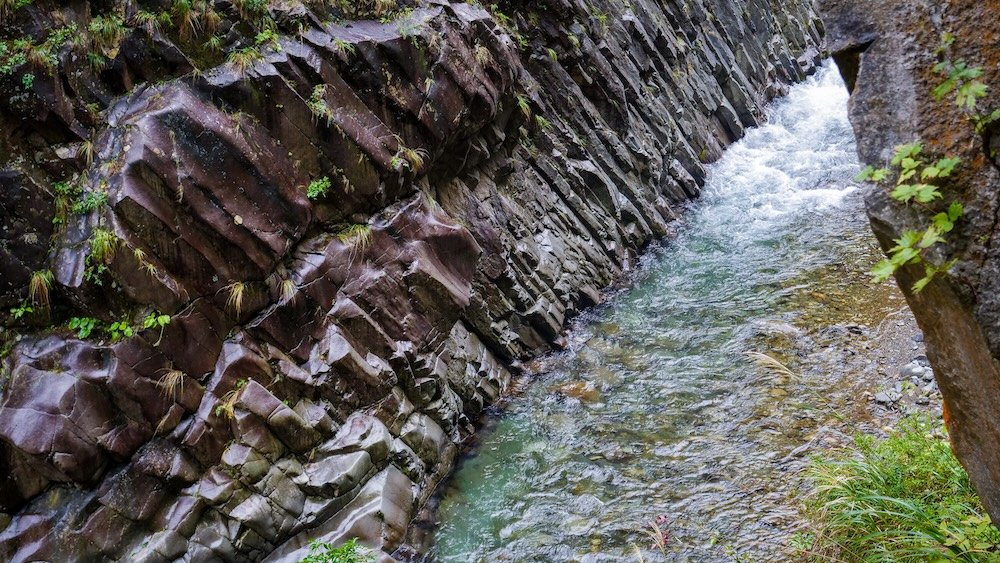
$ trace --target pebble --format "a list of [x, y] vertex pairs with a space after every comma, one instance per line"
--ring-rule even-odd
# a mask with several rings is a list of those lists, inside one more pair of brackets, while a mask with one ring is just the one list
[[923, 377], [924, 367], [919, 364], [915, 361], [912, 361], [902, 367], [899, 374], [902, 379], [909, 379]]
[[901, 398], [901, 394], [894, 391], [883, 391], [876, 393], [874, 398], [876, 402], [881, 404], [888, 405], [893, 404]]

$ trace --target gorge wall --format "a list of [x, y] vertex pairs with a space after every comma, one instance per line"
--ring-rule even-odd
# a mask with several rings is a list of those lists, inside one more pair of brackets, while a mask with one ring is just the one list
[[[969, 474], [994, 522], [1000, 524], [1000, 363], [1000, 241], [997, 228], [1000, 210], [1000, 181], [997, 152], [1000, 129], [996, 121], [977, 130], [972, 113], [988, 115], [998, 107], [996, 93], [1000, 91], [1000, 2], [963, 0], [936, 2], [913, 0], [888, 3], [875, 0], [822, 0], [818, 5], [827, 28], [829, 46], [853, 92], [850, 111], [862, 160], [877, 167], [886, 164], [897, 145], [921, 140], [930, 159], [951, 156], [962, 158], [954, 176], [943, 185], [945, 202], [955, 199], [963, 204], [965, 212], [943, 244], [926, 253], [926, 260], [940, 264], [956, 260], [947, 276], [937, 276], [923, 291], [914, 292], [911, 286], [925, 275], [923, 265], [911, 264], [897, 272], [897, 278], [924, 334], [928, 353], [945, 401], [945, 418], [954, 449]], [[917, 205], [904, 205], [889, 198], [889, 189], [873, 188], [867, 199], [870, 222], [883, 247], [889, 251], [904, 232], [926, 225], [930, 213]], [[938, 100], [933, 91], [948, 77], [934, 66], [947, 58], [955, 63], [963, 59], [970, 68], [981, 67], [983, 75], [976, 79], [989, 89], [973, 113], [958, 107], [952, 92]], [[949, 48], [942, 48], [942, 36], [947, 33], [955, 38]], [[934, 203], [929, 210], [938, 212], [943, 203]]]
[[505, 391], [520, 360], [559, 345], [566, 318], [598, 300], [646, 243], [668, 234], [684, 203], [697, 195], [708, 163], [762, 116], [762, 105], [817, 65], [822, 31], [809, 1], [730, 0], [552, 0], [483, 6], [441, 0], [401, 7], [392, 2], [202, 1], [50, 2], [0, 2], [0, 195], [0, 300], [5, 314], [0, 392], [0, 560], [296, 561], [315, 537], [335, 542], [354, 536], [388, 554], [398, 547], [412, 516], [449, 470], [480, 414]]

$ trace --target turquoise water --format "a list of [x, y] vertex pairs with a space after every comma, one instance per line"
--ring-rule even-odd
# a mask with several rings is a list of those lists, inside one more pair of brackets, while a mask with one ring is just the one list
[[[677, 238], [648, 253], [631, 285], [574, 325], [569, 350], [541, 359], [524, 391], [488, 425], [475, 452], [465, 459], [442, 497], [429, 560], [446, 562], [543, 561], [639, 561], [672, 560], [710, 561], [779, 559], [793, 531], [796, 513], [785, 498], [797, 470], [780, 461], [801, 443], [812, 418], [800, 415], [802, 401], [834, 408], [832, 382], [767, 375], [745, 358], [747, 350], [761, 350], [762, 336], [802, 319], [794, 304], [810, 291], [810, 278], [841, 276], [845, 265], [870, 259], [872, 248], [858, 190], [852, 179], [859, 167], [846, 111], [847, 93], [834, 68], [828, 67], [771, 106], [768, 124], [751, 131], [713, 166], [701, 201], [686, 216]], [[646, 532], [658, 516], [668, 537], [664, 550], [657, 549]]]

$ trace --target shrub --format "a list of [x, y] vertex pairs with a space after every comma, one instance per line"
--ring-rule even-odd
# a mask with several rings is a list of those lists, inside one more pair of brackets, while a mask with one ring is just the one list
[[315, 540], [310, 544], [309, 554], [298, 563], [368, 563], [376, 561], [370, 550], [358, 544], [357, 539], [352, 538], [337, 548], [326, 542]]

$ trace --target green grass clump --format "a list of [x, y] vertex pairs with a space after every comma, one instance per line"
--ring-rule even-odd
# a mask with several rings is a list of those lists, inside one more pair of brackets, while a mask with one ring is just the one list
[[817, 487], [809, 507], [819, 526], [809, 546], [798, 546], [815, 560], [860, 561], [967, 561], [971, 562], [1000, 561], [1000, 531], [992, 525], [964, 470], [952, 453], [942, 427], [925, 416], [911, 416], [902, 420], [893, 434], [881, 441], [866, 435], [858, 438], [856, 450], [830, 460], [815, 460], [810, 472]]
[[375, 557], [369, 549], [359, 545], [357, 539], [352, 538], [340, 546], [335, 547], [326, 542], [315, 540], [311, 543], [309, 554], [298, 563], [370, 563], [375, 561]]

